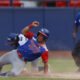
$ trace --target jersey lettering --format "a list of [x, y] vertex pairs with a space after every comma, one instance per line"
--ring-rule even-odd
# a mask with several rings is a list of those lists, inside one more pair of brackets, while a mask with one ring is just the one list
[[30, 43], [29, 48], [34, 52], [32, 53], [36, 53], [40, 52], [40, 50], [37, 45], [36, 46], [33, 42], [33, 40], [31, 40], [31, 45]]
[[18, 42], [20, 46], [24, 45], [28, 40], [28, 38], [25, 38], [25, 36], [21, 34], [19, 36], [19, 41]]

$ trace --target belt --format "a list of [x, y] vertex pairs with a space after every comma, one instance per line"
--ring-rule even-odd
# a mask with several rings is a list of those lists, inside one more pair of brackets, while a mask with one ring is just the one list
[[19, 58], [25, 62], [27, 61], [27, 60], [23, 58], [23, 57], [17, 49], [17, 53], [19, 57]]

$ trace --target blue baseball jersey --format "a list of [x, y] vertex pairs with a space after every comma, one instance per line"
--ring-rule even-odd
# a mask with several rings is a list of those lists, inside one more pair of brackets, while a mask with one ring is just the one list
[[18, 48], [17, 48], [20, 53], [24, 59], [26, 59], [28, 61], [32, 61], [41, 56], [41, 54], [45, 52], [46, 51], [44, 47], [43, 49], [43, 47], [38, 45], [37, 38], [37, 36], [34, 36], [30, 39], [26, 38], [24, 35], [20, 34], [19, 39], [20, 37], [19, 44]]
[[75, 20], [75, 24], [77, 27], [80, 26], [80, 13], [77, 14], [79, 15], [77, 15]]

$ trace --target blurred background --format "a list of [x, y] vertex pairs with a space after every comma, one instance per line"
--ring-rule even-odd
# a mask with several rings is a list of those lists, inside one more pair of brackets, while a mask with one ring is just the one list
[[50, 37], [48, 41], [47, 40], [47, 45], [49, 50], [67, 50], [71, 51], [73, 48], [75, 44], [78, 39], [79, 34], [77, 35], [77, 39], [75, 41], [72, 39], [72, 35], [74, 27], [74, 24], [75, 18], [77, 14], [80, 10], [80, 0], [0, 0], [0, 50], [8, 50], [12, 49], [8, 46], [6, 46], [6, 42], [7, 38], [8, 35], [13, 32], [17, 33], [21, 33], [21, 31], [25, 26], [30, 25], [34, 20], [35, 22], [35, 20], [40, 22], [40, 24], [39, 28], [32, 29], [32, 32], [37, 33], [40, 28], [45, 27], [48, 29], [49, 29], [50, 33]]

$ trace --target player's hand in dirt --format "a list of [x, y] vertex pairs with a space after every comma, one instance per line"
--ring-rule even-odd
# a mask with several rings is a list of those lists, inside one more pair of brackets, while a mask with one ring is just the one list
[[48, 66], [48, 72], [44, 74], [51, 74], [51, 67], [49, 63]]
[[31, 24], [35, 27], [38, 27], [39, 26], [39, 22], [37, 21], [35, 21]]

